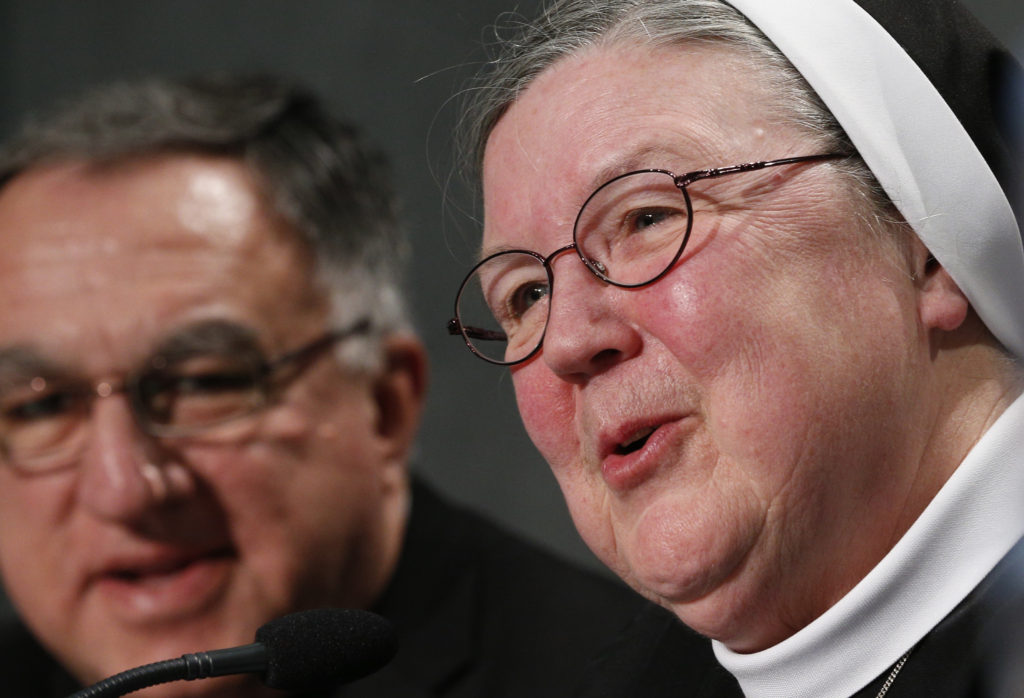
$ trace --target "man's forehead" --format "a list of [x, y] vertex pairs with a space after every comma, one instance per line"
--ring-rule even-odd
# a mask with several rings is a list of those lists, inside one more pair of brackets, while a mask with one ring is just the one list
[[[92, 167], [71, 163], [28, 171], [0, 192], [0, 295], [12, 309], [0, 321], [0, 345], [25, 343], [83, 351], [90, 347], [111, 362], [126, 363], [146, 351], [170, 328], [204, 317], [236, 318], [274, 334], [271, 343], [278, 344], [299, 325], [323, 314], [323, 302], [313, 280], [306, 248], [277, 216], [264, 215], [261, 196], [244, 167], [225, 158], [170, 156], [122, 163], [115, 167]], [[70, 196], [54, 198], [64, 190]]]
[[156, 153], [107, 162], [64, 161], [41, 165], [26, 170], [0, 188], [0, 247], [11, 253], [42, 255], [44, 263], [48, 248], [56, 255], [66, 253], [80, 258], [128, 253], [158, 253], [175, 248], [199, 247], [218, 248], [225, 254], [253, 254], [273, 243], [303, 248], [301, 237], [268, 204], [259, 179], [242, 162], [230, 157], [185, 153]]

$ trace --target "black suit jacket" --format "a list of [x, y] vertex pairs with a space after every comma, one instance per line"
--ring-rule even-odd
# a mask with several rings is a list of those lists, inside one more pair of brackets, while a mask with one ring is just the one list
[[[396, 627], [401, 649], [391, 663], [377, 673], [359, 681], [309, 694], [309, 698], [566, 698], [589, 669], [590, 660], [648, 603], [618, 582], [567, 563], [505, 531], [472, 512], [448, 503], [418, 481], [413, 487], [412, 511], [400, 561], [389, 587], [373, 610], [390, 619]], [[17, 622], [0, 629], [0, 695], [4, 698], [63, 698], [78, 688]]]
[[332, 698], [472, 698], [568, 698], [587, 671], [593, 658], [616, 637], [638, 611], [649, 604], [616, 581], [569, 564], [504, 531], [474, 513], [446, 502], [421, 484], [415, 484], [409, 532], [394, 579], [374, 611], [394, 621], [401, 643], [396, 658], [380, 672], [328, 694]]

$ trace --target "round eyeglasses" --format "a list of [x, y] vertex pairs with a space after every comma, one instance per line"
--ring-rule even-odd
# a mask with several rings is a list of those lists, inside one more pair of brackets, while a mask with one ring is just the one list
[[477, 356], [496, 365], [513, 365], [527, 360], [541, 349], [548, 321], [553, 282], [552, 261], [559, 255], [573, 249], [586, 268], [601, 281], [627, 289], [650, 285], [669, 272], [682, 255], [693, 228], [693, 207], [687, 187], [695, 181], [777, 166], [848, 157], [844, 154], [830, 153], [740, 164], [728, 167], [700, 170], [678, 175], [664, 169], [643, 169], [619, 175], [597, 188], [583, 204], [574, 223], [573, 242], [545, 256], [530, 250], [505, 250], [488, 256], [475, 265], [461, 285], [455, 300], [455, 315], [447, 324], [449, 334], [462, 336], [469, 349]]
[[[145, 363], [145, 368], [116, 383], [104, 381], [93, 385], [82, 380], [63, 377], [35, 375], [24, 381], [5, 380], [0, 391], [0, 453], [7, 464], [28, 475], [59, 470], [75, 464], [87, 443], [92, 401], [124, 392], [138, 427], [147, 434], [161, 438], [193, 436], [257, 412], [270, 404], [278, 392], [335, 343], [369, 332], [372, 322], [365, 317], [346, 328], [328, 331], [306, 344], [272, 360], [264, 360], [257, 348], [246, 341], [235, 341], [216, 350], [201, 348], [157, 354]], [[210, 432], [209, 439], [225, 438], [221, 432]]]

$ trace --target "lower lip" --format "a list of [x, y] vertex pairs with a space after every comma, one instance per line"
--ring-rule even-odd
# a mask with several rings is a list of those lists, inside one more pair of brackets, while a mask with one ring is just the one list
[[601, 466], [603, 479], [614, 491], [623, 492], [637, 488], [653, 476], [666, 456], [674, 436], [679, 430], [679, 422], [671, 422], [660, 425], [649, 437], [641, 449], [628, 454], [610, 454], [602, 462]]
[[112, 616], [129, 623], [168, 621], [177, 620], [203, 610], [222, 595], [228, 584], [231, 572], [233, 558], [226, 556], [212, 556], [196, 559], [183, 567], [164, 573], [149, 574], [129, 579], [113, 575], [102, 576], [95, 583], [95, 589], [108, 605]]

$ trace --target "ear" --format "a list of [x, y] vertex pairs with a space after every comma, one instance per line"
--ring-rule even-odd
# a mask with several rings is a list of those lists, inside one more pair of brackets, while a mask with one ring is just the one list
[[373, 389], [377, 408], [377, 434], [387, 444], [387, 460], [405, 465], [418, 429], [427, 384], [427, 363], [426, 352], [421, 342], [413, 336], [398, 335], [386, 338], [384, 348], [384, 368], [375, 381]]
[[912, 258], [912, 275], [918, 292], [918, 314], [923, 327], [927, 330], [936, 330], [951, 332], [959, 328], [968, 316], [969, 303], [966, 297], [944, 267], [928, 251], [920, 241], [915, 238], [913, 243]]

